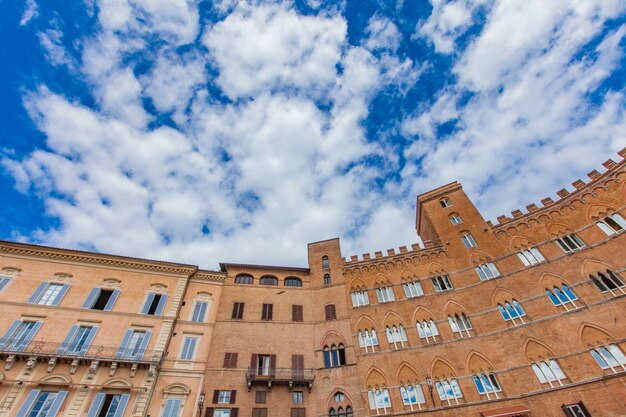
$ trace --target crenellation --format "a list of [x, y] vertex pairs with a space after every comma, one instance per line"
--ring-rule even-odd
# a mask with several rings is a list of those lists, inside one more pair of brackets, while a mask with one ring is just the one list
[[375, 258], [382, 258], [383, 256], [382, 251], [375, 251]]
[[358, 262], [358, 257], [357, 255], [354, 255], [350, 256], [350, 262]]
[[539, 209], [535, 203], [532, 203], [528, 205], [527, 204], [526, 208], [529, 213], [535, 212], [535, 211], [539, 210]]
[[408, 253], [408, 250], [406, 246], [400, 246], [399, 249], [400, 253], [403, 254]]
[[573, 185], [576, 190], [579, 190], [583, 188], [587, 185], [585, 182], [580, 179], [575, 180], [577, 181], [572, 182], [572, 187]]
[[523, 216], [523, 214], [521, 210], [518, 209], [511, 212], [511, 213], [514, 218], [519, 218]]
[[388, 256], [392, 256], [395, 255], [395, 251], [392, 247], [392, 249], [387, 249], [387, 254]]
[[554, 200], [550, 197], [546, 197], [546, 198], [541, 199], [541, 204], [545, 207], [546, 207], [550, 206], [554, 204]]
[[500, 224], [505, 222], [510, 219], [508, 217], [504, 215], [501, 215], [497, 217], [498, 224], [499, 222]]
[[369, 253], [366, 253], [362, 254], [362, 256], [364, 261], [368, 261], [372, 258], [371, 257]]
[[594, 169], [595, 170], [590, 171], [587, 175], [592, 181], [594, 181], [601, 177], [601, 175], [598, 171]]

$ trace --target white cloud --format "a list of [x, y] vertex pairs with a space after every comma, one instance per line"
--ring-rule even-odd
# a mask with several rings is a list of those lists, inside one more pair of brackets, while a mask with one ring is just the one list
[[396, 26], [391, 20], [385, 17], [374, 15], [369, 21], [366, 30], [368, 37], [365, 42], [364, 46], [372, 51], [381, 49], [386, 50], [396, 51], [400, 45], [402, 39], [401, 35]]
[[72, 70], [74, 69], [74, 63], [72, 59], [65, 49], [62, 43], [63, 34], [61, 30], [55, 29], [50, 29], [38, 33], [38, 37], [41, 45], [45, 51], [48, 59], [54, 66], [61, 66], [65, 65]]
[[35, 0], [25, 0], [25, 8], [20, 20], [19, 25], [24, 26], [28, 24], [32, 19], [37, 18], [39, 14], [38, 10], [38, 6]]

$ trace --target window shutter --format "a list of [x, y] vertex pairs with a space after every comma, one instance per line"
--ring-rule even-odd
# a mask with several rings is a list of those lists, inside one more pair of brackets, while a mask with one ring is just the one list
[[214, 408], [212, 407], [208, 407], [206, 408], [205, 417], [213, 417], [214, 413]]
[[148, 295], [146, 299], [143, 307], [141, 311], [141, 314], [147, 314], [152, 303], [154, 299], [155, 295], [154, 293], [148, 293]]
[[325, 313], [325, 320], [329, 320], [330, 315], [329, 312], [329, 305], [327, 305], [324, 307]]
[[53, 402], [48, 411], [45, 415], [45, 417], [56, 417], [66, 397], [68, 392], [66, 391], [59, 391], [56, 396]]
[[79, 329], [80, 325], [76, 324], [71, 327], [71, 328], [66, 337], [62, 343], [59, 349], [59, 353], [65, 353], [68, 349], [69, 348], [71, 343]]
[[49, 284], [48, 282], [42, 282], [31, 296], [28, 301], [28, 303], [32, 304], [36, 304], [43, 294], [44, 292], [47, 288]]
[[237, 367], [238, 353], [234, 352], [236, 353], [231, 353], [230, 360], [230, 366], [231, 368], [235, 368]]
[[99, 328], [98, 326], [93, 326], [95, 327], [92, 327], [88, 336], [84, 344], [81, 349], [80, 354], [84, 354], [88, 351], [90, 346], [94, 339]]
[[33, 405], [41, 391], [39, 390], [31, 390], [21, 407], [16, 415], [16, 417], [26, 417], [31, 409]]
[[155, 311], [155, 315], [162, 315], [164, 307], [165, 307], [167, 300], [167, 296], [166, 294], [162, 294], [156, 309]]
[[219, 399], [219, 390], [214, 390], [213, 394], [212, 403], [213, 404], [217, 404]]
[[269, 315], [268, 319], [271, 320], [272, 320], [273, 316], [273, 304], [269, 304]]
[[96, 299], [100, 293], [100, 288], [94, 288], [92, 289], [91, 289], [86, 300], [83, 305], [82, 308], [86, 309], [90, 309], [93, 305]]
[[223, 368], [230, 368], [230, 361], [231, 353], [225, 353], [224, 358], [223, 364]]
[[329, 307], [329, 311], [330, 319], [336, 319], [336, 309], [334, 304], [331, 304], [327, 307]]
[[69, 284], [64, 284], [61, 288], [61, 289], [55, 298], [52, 305], [59, 305], [59, 304], [67, 292], [69, 290], [70, 286]]
[[587, 409], [582, 401], [581, 401], [576, 404], [581, 408], [581, 409], [586, 417], [590, 417], [591, 416]]
[[276, 356], [275, 354], [271, 354], [270, 357], [270, 377], [274, 378], [276, 373]]
[[231, 394], [229, 403], [231, 404], [235, 404], [236, 402], [236, 395], [237, 391], [235, 390], [231, 390]]
[[96, 417], [99, 413], [103, 403], [106, 396], [106, 394], [104, 393], [97, 393], [87, 415], [87, 417]]
[[9, 343], [12, 336], [16, 330], [20, 325], [22, 322], [22, 320], [15, 320], [11, 325], [4, 335], [0, 341], [0, 347], [4, 347], [5, 344]]
[[116, 357], [121, 358], [125, 358], [127, 355], [126, 351], [127, 347], [128, 344], [131, 338], [133, 333], [133, 329], [128, 329], [130, 330], [127, 330], [122, 342], [117, 352]]
[[114, 415], [113, 417], [123, 417], [126, 408], [129, 401], [130, 395], [131, 394], [122, 394]]
[[231, 410], [230, 417], [238, 417], [238, 410], [239, 412], [238, 408], [231, 408]]
[[41, 321], [37, 321], [31, 329], [28, 334], [20, 344], [18, 348], [20, 349], [18, 350], [24, 350], [32, 340], [35, 336], [38, 331], [41, 327], [43, 323]]
[[120, 291], [118, 290], [114, 290], [111, 295], [104, 309], [106, 311], [111, 311], [120, 293]]
[[135, 359], [142, 359], [144, 355], [151, 337], [151, 331], [146, 331], [145, 334], [144, 339], [143, 339], [141, 344], [139, 350], [135, 356]]
[[251, 356], [250, 372], [254, 375], [258, 374], [257, 373], [258, 359], [258, 354], [254, 353]]

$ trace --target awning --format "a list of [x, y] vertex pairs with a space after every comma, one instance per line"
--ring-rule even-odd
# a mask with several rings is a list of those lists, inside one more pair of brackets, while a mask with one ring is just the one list
[[529, 415], [530, 411], [527, 407], [519, 405], [514, 405], [495, 409], [480, 411], [483, 417], [525, 417]]

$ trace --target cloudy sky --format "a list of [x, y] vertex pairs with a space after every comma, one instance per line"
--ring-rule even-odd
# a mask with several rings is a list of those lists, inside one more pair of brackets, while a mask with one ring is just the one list
[[415, 243], [414, 216], [416, 195], [458, 179], [488, 220], [542, 199], [593, 169], [626, 145], [626, 3], [622, 0], [436, 0], [286, 1], [88, 0], [82, 1], [0, 0], [0, 196], [0, 238], [196, 264], [216, 269], [218, 261], [306, 265], [306, 242], [340, 236], [344, 256]]

